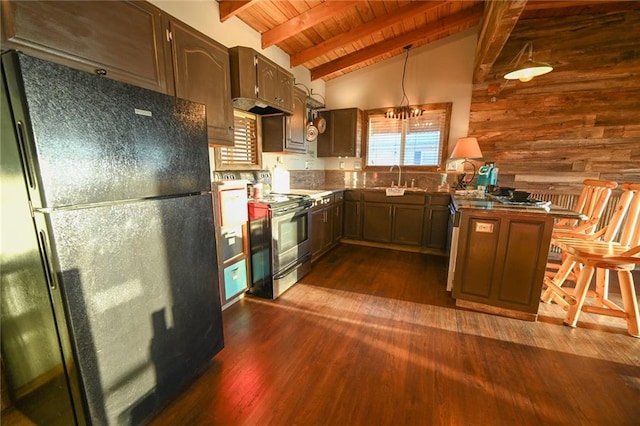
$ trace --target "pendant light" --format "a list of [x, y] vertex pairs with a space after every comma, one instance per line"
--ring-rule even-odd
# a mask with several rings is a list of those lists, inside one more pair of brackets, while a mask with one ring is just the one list
[[[532, 42], [528, 41], [520, 51], [512, 63], [516, 62], [516, 68], [504, 75], [504, 78], [508, 80], [519, 80], [523, 82], [527, 82], [538, 76], [551, 72], [553, 68], [550, 64], [533, 60], [532, 46]], [[529, 50], [528, 59], [519, 66], [518, 65], [524, 53], [527, 49]]]
[[[408, 45], [404, 47], [406, 54], [403, 68], [402, 81], [402, 90], [403, 96], [399, 106], [393, 108], [385, 113], [385, 118], [398, 119], [402, 119], [402, 120], [415, 117], [419, 117], [423, 114], [423, 110], [421, 108], [417, 107], [414, 108], [410, 106], [408, 97], [407, 97], [405, 89], [405, 84], [406, 68], [409, 55], [409, 51], [412, 45]], [[404, 104], [406, 100], [406, 105]]]

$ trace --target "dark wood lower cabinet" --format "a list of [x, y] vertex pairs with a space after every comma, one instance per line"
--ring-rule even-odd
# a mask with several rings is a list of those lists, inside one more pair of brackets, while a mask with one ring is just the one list
[[324, 207], [315, 209], [310, 213], [311, 233], [311, 240], [312, 256], [315, 258], [322, 254], [327, 247], [332, 243], [332, 225], [329, 221], [331, 218], [331, 207]]
[[359, 240], [362, 239], [362, 227], [361, 202], [360, 200], [362, 192], [359, 190], [348, 190], [344, 192], [343, 232], [343, 236], [346, 238]]
[[540, 214], [510, 214], [506, 212], [490, 212], [470, 209], [461, 211], [460, 231], [453, 288], [453, 297], [457, 299], [457, 305], [534, 321], [537, 317], [539, 302], [553, 225], [553, 217]]
[[423, 233], [423, 246], [434, 249], [446, 251], [447, 245], [448, 232], [449, 210], [448, 206], [437, 206], [427, 206], [425, 209], [425, 219]]
[[403, 244], [407, 245], [420, 246], [422, 241], [422, 234], [424, 219], [424, 206], [394, 205], [392, 213], [392, 227], [391, 242], [397, 244]]
[[380, 191], [363, 191], [363, 239], [367, 241], [408, 245], [420, 246], [422, 242], [425, 202], [425, 194], [407, 194], [397, 197], [389, 197]]
[[445, 254], [447, 247], [449, 208], [450, 197], [448, 193], [424, 193], [407, 191], [403, 196], [389, 197], [383, 192], [379, 190], [358, 189], [345, 191], [344, 214], [344, 237], [350, 239], [392, 244], [421, 247], [431, 254]]
[[338, 200], [336, 194], [336, 199], [334, 203], [331, 207], [332, 223], [332, 243], [337, 243], [343, 236], [343, 218], [344, 204], [342, 200]]
[[392, 222], [392, 213], [393, 205], [389, 204], [364, 202], [363, 222], [363, 239], [367, 241], [382, 242], [391, 242]]
[[343, 233], [342, 217], [343, 207], [343, 192], [338, 192], [327, 196], [323, 197], [315, 201], [315, 205], [310, 213], [310, 232], [312, 256], [312, 260], [316, 259], [336, 245], [342, 237]]

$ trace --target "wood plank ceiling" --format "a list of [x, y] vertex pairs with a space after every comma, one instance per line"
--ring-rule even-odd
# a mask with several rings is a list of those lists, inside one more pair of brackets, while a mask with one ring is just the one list
[[518, 20], [545, 17], [604, 13], [618, 9], [622, 3], [635, 8], [640, 2], [623, 2], [608, 0], [565, 1], [557, 0], [534, 0], [490, 1], [467, 0], [461, 1], [422, 0], [219, 0], [221, 22], [235, 16], [261, 34], [263, 49], [275, 44], [291, 57], [291, 67], [301, 65], [310, 70], [312, 81], [319, 78], [329, 80], [403, 53], [405, 46], [410, 45], [415, 48], [480, 25], [480, 35], [476, 51], [474, 81], [479, 82], [485, 78], [509, 37]]

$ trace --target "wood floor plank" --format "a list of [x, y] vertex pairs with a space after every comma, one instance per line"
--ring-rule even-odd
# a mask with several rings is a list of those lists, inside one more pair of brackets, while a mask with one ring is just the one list
[[446, 289], [447, 258], [344, 244], [317, 261], [310, 274], [275, 301], [246, 297], [223, 312], [226, 348], [213, 359], [210, 367], [178, 398], [149, 422], [153, 425], [426, 425], [492, 425], [637, 424], [640, 417], [640, 340], [626, 335], [624, 320], [583, 314], [576, 330], [562, 325], [564, 311], [556, 305], [542, 305], [538, 322], [521, 321], [457, 308]]

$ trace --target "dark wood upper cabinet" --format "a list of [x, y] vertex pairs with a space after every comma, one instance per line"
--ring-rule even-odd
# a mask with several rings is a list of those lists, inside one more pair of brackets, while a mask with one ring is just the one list
[[231, 89], [229, 65], [229, 56], [227, 48], [202, 34], [196, 30], [180, 22], [172, 20], [168, 24], [172, 46], [172, 53], [176, 96], [198, 102], [206, 105], [209, 144], [233, 146], [233, 106], [231, 100]]
[[160, 10], [147, 2], [113, 1], [2, 1], [2, 49], [14, 48], [28, 54], [75, 68], [103, 75], [109, 78], [168, 94], [174, 94], [173, 78], [165, 31], [162, 24], [162, 15]]
[[263, 115], [268, 114], [282, 113], [291, 114], [293, 106], [293, 75], [251, 48], [243, 46], [229, 48], [231, 73], [231, 93], [237, 108]]
[[135, 1], [2, 1], [2, 49], [15, 48], [28, 54], [127, 83], [205, 104], [207, 113], [209, 143], [217, 145], [233, 145], [233, 110], [228, 51], [224, 46], [146, 2]]
[[326, 131], [318, 136], [317, 149], [318, 157], [336, 157], [340, 156], [349, 157], [360, 157], [361, 152], [362, 130], [362, 111], [356, 108], [347, 108], [320, 112], [326, 121]]
[[281, 68], [261, 55], [257, 54], [256, 56], [257, 94], [257, 98], [280, 107], [283, 111], [291, 111], [293, 106], [292, 104], [293, 98], [293, 76], [285, 71]]
[[282, 152], [303, 153], [307, 153], [307, 147], [305, 135], [306, 94], [302, 89], [295, 88], [293, 102], [293, 115], [278, 114], [274, 115], [266, 115], [262, 117], [262, 152]]

